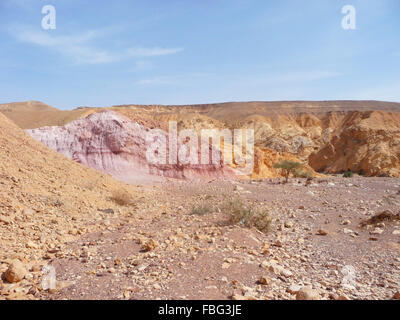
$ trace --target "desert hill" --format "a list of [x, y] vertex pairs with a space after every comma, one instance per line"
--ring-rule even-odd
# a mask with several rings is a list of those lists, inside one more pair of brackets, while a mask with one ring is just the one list
[[76, 119], [86, 115], [87, 110], [83, 109], [67, 110], [60, 110], [37, 101], [29, 101], [25, 102], [18, 102], [14, 103], [0, 104], [0, 113], [2, 113], [20, 127], [24, 129], [31, 129], [49, 125], [63, 125]]
[[[393, 102], [373, 101], [300, 101], [254, 102], [233, 102], [209, 104], [171, 106], [167, 105], [118, 105], [110, 107], [79, 107], [73, 110], [62, 110], [49, 106], [42, 102], [32, 101], [0, 104], [0, 112], [4, 114], [22, 128], [27, 129], [37, 128], [43, 126], [64, 125], [79, 118], [106, 108], [123, 112], [128, 109], [130, 113], [139, 113], [146, 118], [155, 115], [161, 119], [175, 115], [175, 118], [191, 118], [198, 115], [226, 124], [249, 120], [269, 118], [273, 118], [280, 115], [291, 115], [308, 114], [319, 115], [333, 113], [340, 113], [376, 111], [400, 112], [400, 103]], [[41, 115], [43, 119], [39, 120]]]
[[152, 105], [124, 105], [105, 108], [88, 108], [84, 107], [69, 111], [65, 111], [49, 108], [41, 111], [28, 105], [23, 112], [8, 107], [6, 115], [24, 129], [45, 126], [60, 126], [93, 113], [106, 109], [121, 113], [132, 120], [150, 128], [157, 127], [167, 131], [169, 121], [176, 121], [179, 129], [194, 128], [198, 133], [201, 129], [220, 128], [238, 129], [243, 128], [255, 129], [256, 169], [253, 176], [259, 178], [276, 176], [280, 173], [273, 169], [270, 160], [291, 157], [309, 164], [313, 169], [322, 173], [340, 173], [349, 170], [370, 176], [400, 176], [400, 150], [397, 143], [400, 126], [400, 103], [375, 101], [283, 101], [279, 102], [234, 102], [214, 104], [172, 106]]
[[132, 199], [138, 195], [137, 191], [130, 186], [115, 181], [111, 176], [95, 171], [75, 162], [52, 150], [32, 138], [3, 115], [0, 115], [0, 269], [3, 269], [4, 263], [16, 259], [26, 262], [30, 267], [34, 267], [37, 261], [42, 261], [45, 256], [54, 256], [67, 241], [73, 240], [76, 236], [97, 229], [96, 219], [103, 220], [106, 215], [102, 210], [122, 215], [128, 213], [129, 207], [119, 206], [115, 199], [115, 194], [121, 194]]

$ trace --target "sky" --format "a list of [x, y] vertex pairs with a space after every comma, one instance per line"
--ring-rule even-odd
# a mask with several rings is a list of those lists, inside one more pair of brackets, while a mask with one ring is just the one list
[[[234, 101], [322, 100], [371, 100], [400, 101], [400, 0], [283, 0], [277, 1], [255, 0], [112, 0], [0, 0], [0, 103], [37, 100], [61, 109], [70, 109], [81, 106], [106, 106], [126, 104], [195, 104]], [[44, 5], [51, 5], [56, 9], [55, 29], [42, 29], [42, 19], [47, 15], [41, 11]], [[351, 4], [355, 9], [356, 29], [344, 29], [342, 7]]]

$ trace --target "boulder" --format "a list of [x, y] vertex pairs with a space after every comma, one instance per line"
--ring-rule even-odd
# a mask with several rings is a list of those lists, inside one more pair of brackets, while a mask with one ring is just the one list
[[320, 300], [320, 296], [318, 292], [309, 287], [303, 287], [297, 292], [296, 296], [296, 300]]
[[27, 271], [24, 265], [21, 261], [17, 260], [16, 260], [11, 263], [6, 271], [5, 270], [4, 276], [6, 280], [12, 283], [16, 283], [19, 282], [24, 279], [24, 278], [27, 273]]

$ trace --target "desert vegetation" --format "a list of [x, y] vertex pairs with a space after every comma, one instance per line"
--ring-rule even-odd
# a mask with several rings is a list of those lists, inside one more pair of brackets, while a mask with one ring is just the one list
[[214, 209], [212, 205], [205, 202], [202, 203], [194, 206], [193, 206], [191, 211], [190, 213], [191, 215], [195, 215], [202, 216], [207, 214], [213, 212], [213, 208]]
[[351, 178], [353, 176], [353, 172], [351, 170], [347, 170], [349, 171], [344, 172], [343, 177], [346, 178]]
[[285, 178], [285, 181], [287, 184], [290, 174], [293, 174], [297, 172], [303, 172], [299, 170], [303, 167], [303, 164], [295, 161], [288, 160], [284, 160], [274, 164], [274, 168], [278, 169], [282, 169], [281, 170]]
[[223, 200], [220, 205], [215, 205], [207, 201], [203, 201], [192, 207], [190, 214], [192, 215], [203, 216], [214, 212], [223, 213], [228, 216], [228, 224], [235, 225], [239, 225], [248, 228], [255, 228], [262, 232], [266, 233], [270, 230], [271, 220], [270, 214], [268, 209], [248, 200], [244, 199], [240, 196], [233, 194], [223, 195]]
[[115, 202], [117, 204], [121, 206], [130, 206], [134, 205], [134, 199], [132, 195], [127, 191], [122, 189], [117, 189], [112, 192], [111, 200]]
[[260, 231], [266, 233], [270, 230], [271, 223], [271, 219], [270, 214], [267, 208], [259, 208], [256, 204], [238, 197], [234, 198], [230, 197], [225, 197], [225, 202], [221, 209], [229, 215], [229, 222], [232, 224], [238, 224], [250, 228], [254, 227]]

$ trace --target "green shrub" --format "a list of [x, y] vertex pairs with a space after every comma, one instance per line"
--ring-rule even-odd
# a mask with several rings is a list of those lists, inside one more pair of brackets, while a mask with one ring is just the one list
[[343, 175], [344, 178], [351, 178], [353, 176], [353, 172], [349, 170], [350, 171], [346, 171]]

